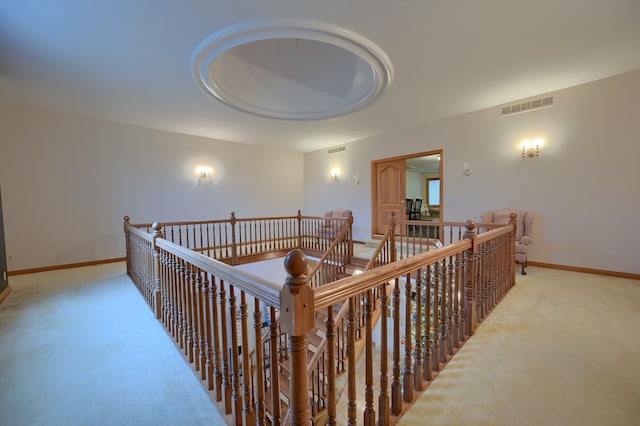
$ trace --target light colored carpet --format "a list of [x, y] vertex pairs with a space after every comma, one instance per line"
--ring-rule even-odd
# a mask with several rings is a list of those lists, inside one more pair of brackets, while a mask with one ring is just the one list
[[124, 263], [10, 277], [10, 284], [13, 291], [0, 307], [0, 425], [202, 425], [221, 424], [225, 422], [203, 388], [125, 273]]
[[491, 314], [398, 424], [461, 425], [532, 425], [640, 425], [640, 281], [529, 267], [529, 276], [517, 276], [517, 284]]
[[[530, 267], [528, 276], [518, 276], [518, 283], [402, 419], [399, 424], [463, 425], [640, 425], [640, 281], [628, 280]], [[0, 308], [0, 425], [198, 425], [221, 424], [225, 421], [125, 273], [123, 263], [11, 277], [12, 292]]]

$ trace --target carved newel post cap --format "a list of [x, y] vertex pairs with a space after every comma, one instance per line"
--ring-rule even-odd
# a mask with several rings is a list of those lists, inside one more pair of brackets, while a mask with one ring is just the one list
[[285, 258], [284, 263], [285, 269], [290, 276], [295, 277], [301, 276], [307, 272], [307, 267], [308, 263], [307, 258], [305, 254], [302, 250], [298, 249], [294, 249], [289, 252]]
[[472, 231], [476, 228], [476, 222], [470, 219], [465, 222], [465, 226], [467, 230]]
[[155, 232], [160, 232], [161, 228], [162, 230], [162, 226], [159, 222], [155, 221], [157, 222], [153, 222], [152, 227], [152, 228], [154, 231]]
[[515, 221], [517, 217], [517, 213], [515, 212], [511, 212], [510, 215], [510, 219], [511, 221]]
[[129, 222], [130, 220], [129, 216], [124, 216], [124, 222]]

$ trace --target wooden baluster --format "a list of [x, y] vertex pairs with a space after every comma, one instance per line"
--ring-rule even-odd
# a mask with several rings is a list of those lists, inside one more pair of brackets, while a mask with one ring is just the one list
[[413, 342], [412, 337], [412, 307], [411, 309], [412, 293], [411, 276], [409, 272], [405, 277], [405, 356], [405, 360], [403, 372], [403, 400], [410, 403], [413, 399], [412, 366], [412, 346]]
[[365, 298], [365, 310], [364, 314], [365, 318], [365, 353], [366, 357], [365, 388], [365, 399], [364, 422], [365, 425], [375, 425], [375, 413], [373, 399], [374, 394], [373, 387], [373, 347], [372, 330], [373, 332], [372, 317], [373, 296], [371, 290], [368, 290]]
[[193, 341], [193, 330], [194, 322], [193, 324], [192, 293], [192, 288], [194, 284], [194, 276], [192, 268], [193, 266], [187, 263], [185, 273], [184, 302], [184, 315], [186, 322], [186, 342], [185, 353], [187, 356], [190, 364], [194, 362]]
[[402, 402], [400, 375], [400, 298], [399, 277], [394, 280], [393, 299], [392, 298], [393, 307], [393, 328], [393, 376], [391, 388], [391, 405], [392, 414], [399, 415], [402, 409]]
[[480, 244], [479, 257], [477, 265], [479, 272], [479, 277], [476, 288], [477, 288], [476, 300], [478, 305], [477, 311], [478, 313], [478, 321], [479, 323], [483, 320], [484, 316], [484, 302], [486, 295], [486, 243]]
[[447, 259], [447, 264], [448, 270], [446, 287], [447, 285], [447, 347], [448, 349], [447, 354], [449, 357], [453, 355], [453, 343], [454, 329], [453, 325], [454, 321], [453, 310], [453, 295], [454, 267], [454, 262], [452, 256]]
[[379, 425], [388, 425], [390, 421], [388, 382], [388, 331], [387, 327], [388, 323], [388, 301], [386, 283], [380, 286], [380, 306], [381, 312], [380, 316], [381, 334], [380, 365], [380, 389], [378, 403]]
[[176, 342], [179, 342], [180, 338], [180, 320], [178, 314], [178, 297], [179, 275], [179, 264], [175, 255], [171, 254], [170, 259], [171, 277], [170, 308], [172, 312], [171, 319], [172, 317], [172, 327], [171, 332], [173, 337]]
[[461, 291], [460, 282], [461, 284], [462, 271], [460, 258], [460, 254], [455, 254], [455, 268], [453, 284], [453, 322], [454, 326], [453, 341], [453, 347], [457, 350], [460, 346], [461, 337], [460, 334], [460, 297]]
[[152, 293], [150, 301], [151, 301], [157, 319], [161, 319], [162, 315], [161, 300], [162, 297], [160, 285], [160, 264], [159, 253], [160, 249], [156, 245], [157, 238], [163, 238], [162, 225], [157, 222], [153, 224], [153, 245], [152, 249], [153, 251], [152, 287]]
[[281, 314], [281, 326], [288, 335], [288, 347], [290, 355], [290, 384], [291, 394], [289, 410], [288, 414], [292, 425], [309, 424], [310, 418], [307, 372], [307, 350], [308, 344], [306, 340], [307, 333], [314, 327], [314, 308], [313, 291], [309, 285], [306, 274], [308, 266], [305, 254], [299, 249], [293, 249], [285, 258], [284, 265], [288, 275], [284, 286], [280, 294]]
[[232, 212], [230, 221], [231, 237], [231, 254], [232, 258], [231, 261], [231, 265], [238, 265], [238, 255], [236, 239], [236, 226], [237, 220], [235, 216], [235, 212]]
[[203, 271], [202, 285], [201, 289], [202, 307], [202, 319], [204, 342], [205, 367], [203, 369], [207, 383], [207, 390], [212, 391], [214, 388], [213, 361], [212, 354], [213, 350], [212, 343], [213, 335], [212, 322], [211, 301], [210, 288], [211, 284], [208, 278], [208, 274]]
[[433, 364], [432, 369], [435, 371], [439, 371], [440, 367], [440, 363], [442, 359], [440, 353], [440, 342], [439, 338], [440, 334], [440, 307], [439, 296], [440, 281], [441, 279], [439, 262], [436, 262], [432, 264], [433, 266], [433, 303], [432, 307], [433, 311], [433, 351], [432, 356]]
[[336, 358], [335, 348], [336, 342], [335, 323], [334, 319], [333, 306], [327, 307], [326, 331], [328, 360], [328, 378], [327, 401], [327, 425], [336, 425]]
[[264, 404], [265, 394], [264, 378], [265, 370], [265, 359], [263, 354], [262, 333], [262, 313], [259, 299], [254, 297], [254, 320], [255, 342], [255, 354], [256, 364], [255, 381], [256, 381], [254, 390], [255, 394], [255, 405], [256, 425], [260, 426], [265, 424], [265, 402]]
[[472, 248], [466, 253], [467, 263], [467, 270], [465, 282], [466, 303], [465, 310], [465, 332], [466, 336], [472, 336], [476, 327], [476, 320], [477, 316], [475, 299], [476, 295], [475, 289], [476, 283], [476, 253], [478, 249], [478, 244], [476, 243], [475, 226], [476, 228], [475, 221], [467, 220], [465, 224], [466, 230], [464, 236], [465, 239], [471, 239], [472, 243]]
[[222, 386], [224, 394], [225, 408], [225, 414], [229, 414], [232, 410], [231, 401], [231, 396], [232, 392], [231, 385], [229, 368], [230, 358], [229, 360], [230, 355], [228, 339], [228, 329], [226, 309], [226, 298], [225, 285], [223, 280], [220, 280], [219, 291], [220, 319], [222, 360]]
[[348, 299], [349, 307], [347, 315], [348, 345], [347, 343], [348, 363], [348, 402], [347, 406], [348, 420], [348, 424], [352, 425], [356, 424], [356, 397], [356, 367], [355, 346], [357, 322], [356, 321], [356, 305], [355, 296]]
[[185, 345], [186, 325], [186, 321], [184, 317], [184, 296], [185, 274], [185, 270], [184, 261], [176, 256], [176, 260], [178, 264], [177, 289], [177, 300], [176, 300], [178, 324], [178, 333], [179, 347], [184, 350]]
[[425, 325], [425, 343], [423, 369], [423, 377], [425, 381], [431, 381], [433, 368], [432, 363], [432, 347], [431, 343], [432, 339], [431, 325], [432, 313], [433, 308], [431, 302], [433, 295], [433, 282], [431, 274], [432, 265], [429, 265], [423, 268], [426, 283], [425, 288], [425, 311], [424, 315], [425, 317], [424, 321]]
[[202, 276], [203, 272], [199, 269], [196, 269], [196, 304], [195, 308], [196, 318], [197, 337], [195, 349], [197, 357], [196, 362], [197, 369], [201, 371], [200, 378], [202, 380], [206, 379], [205, 357], [204, 324], [203, 301], [203, 292], [206, 296], [206, 286], [203, 290]]
[[422, 295], [423, 279], [420, 268], [415, 271], [415, 302], [416, 306], [415, 313], [415, 358], [413, 376], [413, 385], [415, 390], [419, 392], [423, 390], [423, 376], [422, 353], [423, 340], [422, 333]]
[[248, 318], [246, 298], [245, 292], [241, 291], [240, 317], [242, 337], [242, 373], [243, 379], [242, 408], [243, 420], [244, 424], [250, 425], [255, 424], [255, 413], [251, 404], [251, 388], [250, 381], [252, 374], [249, 363], [249, 342], [247, 318]]
[[281, 421], [279, 388], [279, 355], [280, 349], [279, 340], [278, 321], [276, 315], [276, 310], [274, 307], [270, 307], [270, 353], [271, 357], [270, 361], [271, 383], [271, 393], [272, 419], [274, 425], [279, 425]]
[[163, 250], [160, 251], [161, 275], [161, 288], [162, 318], [162, 322], [164, 326], [167, 330], [170, 330], [170, 313], [169, 309], [168, 298], [170, 290], [170, 271], [168, 267], [167, 253]]
[[446, 328], [447, 320], [447, 303], [446, 299], [447, 293], [446, 287], [447, 287], [447, 273], [446, 259], [444, 259], [439, 263], [438, 267], [442, 269], [442, 274], [440, 278], [440, 314], [439, 318], [440, 332], [440, 349], [439, 358], [441, 363], [445, 363], [447, 360], [448, 347], [447, 349], [447, 332]]
[[235, 291], [233, 285], [229, 285], [229, 295], [228, 299], [229, 311], [229, 317], [231, 337], [231, 346], [230, 350], [231, 356], [231, 364], [232, 368], [231, 375], [232, 397], [232, 417], [237, 426], [242, 424], [242, 403], [241, 396], [239, 392], [240, 382], [240, 373], [238, 353], [239, 349], [237, 331], [237, 313]]
[[217, 295], [216, 276], [211, 276], [209, 283], [209, 298], [211, 313], [210, 319], [207, 321], [210, 325], [212, 344], [213, 378], [213, 382], [209, 387], [213, 386], [216, 401], [222, 401], [222, 375], [220, 349], [220, 341], [221, 327], [219, 326], [218, 305]]

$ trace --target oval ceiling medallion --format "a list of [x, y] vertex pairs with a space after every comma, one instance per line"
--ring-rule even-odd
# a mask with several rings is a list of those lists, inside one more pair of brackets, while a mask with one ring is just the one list
[[385, 53], [371, 41], [352, 31], [321, 23], [304, 21], [268, 21], [233, 27], [212, 35], [199, 45], [193, 56], [192, 64], [195, 79], [199, 87], [209, 95], [239, 110], [266, 117], [295, 120], [314, 120], [338, 117], [364, 108], [380, 96], [391, 83], [393, 71], [391, 63]]

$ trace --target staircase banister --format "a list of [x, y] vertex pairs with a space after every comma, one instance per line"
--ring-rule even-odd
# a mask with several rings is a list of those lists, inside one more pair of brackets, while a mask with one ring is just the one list
[[152, 234], [148, 232], [142, 230], [136, 225], [134, 225], [127, 223], [125, 225], [125, 232], [127, 232], [149, 242], [153, 242], [154, 238]]
[[371, 257], [364, 270], [366, 271], [371, 269], [375, 263], [386, 242], [390, 240], [390, 237], [393, 232], [395, 232], [395, 228], [390, 226], [387, 230], [380, 243]]
[[343, 239], [348, 232], [348, 228], [349, 227], [345, 226], [332, 243], [317, 263], [313, 270], [309, 273], [309, 277], [313, 276], [317, 273], [324, 263], [331, 255], [335, 248]]
[[400, 260], [350, 277], [344, 278], [314, 289], [315, 310], [335, 304], [401, 276], [406, 275], [421, 265], [428, 265], [434, 263], [465, 250], [471, 249], [472, 245], [471, 240], [462, 240], [444, 247], [426, 252], [418, 255]]
[[269, 281], [244, 271], [232, 267], [221, 262], [198, 253], [161, 238], [156, 239], [156, 245], [162, 249], [179, 256], [185, 260], [199, 268], [212, 274], [226, 281], [235, 287], [246, 292], [251, 295], [258, 298], [267, 305], [272, 306], [276, 308], [280, 308], [280, 294], [281, 286]]
[[513, 228], [511, 224], [507, 223], [499, 226], [499, 227], [476, 235], [475, 238], [476, 244], [480, 244], [485, 243], [493, 239], [503, 235], [509, 234]]
[[[321, 356], [323, 351], [326, 347], [327, 343], [327, 339], [328, 338], [324, 337], [320, 345], [317, 349], [310, 361], [308, 363], [308, 368], [307, 372], [308, 376], [309, 376], [318, 362]], [[340, 309], [334, 318], [334, 322], [337, 324], [345, 317], [348, 310], [348, 303], [343, 303]]]

